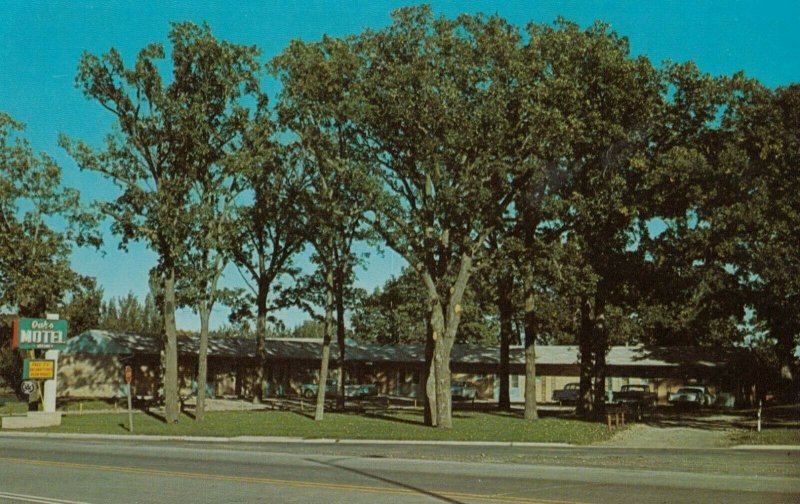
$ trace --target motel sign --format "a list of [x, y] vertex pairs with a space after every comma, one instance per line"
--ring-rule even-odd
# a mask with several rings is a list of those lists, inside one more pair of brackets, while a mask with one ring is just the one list
[[46, 349], [63, 350], [66, 346], [68, 324], [66, 320], [55, 320], [22, 318], [14, 322], [14, 326], [12, 347], [18, 348], [22, 350], [29, 349]]

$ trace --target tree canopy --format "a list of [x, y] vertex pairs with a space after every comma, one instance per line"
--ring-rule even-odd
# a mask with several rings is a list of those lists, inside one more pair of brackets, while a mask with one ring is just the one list
[[[274, 311], [290, 303], [325, 310], [323, 337], [327, 349], [335, 331], [341, 344], [349, 327], [353, 338], [386, 344], [425, 343], [425, 423], [452, 427], [449, 354], [457, 340], [501, 345], [500, 380], [507, 380], [509, 344], [525, 342], [527, 379], [534, 386], [536, 343], [575, 343], [581, 350], [581, 412], [587, 416], [603, 411], [606, 352], [613, 343], [731, 347], [759, 344], [773, 352], [786, 397], [797, 380], [795, 350], [800, 340], [800, 233], [799, 229], [800, 85], [771, 89], [742, 74], [712, 77], [690, 62], [653, 64], [645, 55], [633, 56], [627, 39], [600, 21], [585, 28], [566, 20], [516, 27], [497, 15], [436, 16], [428, 5], [394, 10], [389, 26], [313, 42], [295, 40], [265, 65], [258, 48], [217, 40], [209, 26], [175, 22], [169, 33], [170, 49], [149, 43], [127, 67], [118, 50], [80, 58], [77, 88], [113, 115], [115, 125], [100, 148], [62, 137], [62, 144], [81, 166], [113, 181], [119, 194], [97, 204], [126, 248], [131, 241], [143, 241], [159, 258], [152, 272], [159, 295], [142, 305], [132, 298], [102, 302], [102, 288], [72, 272], [68, 257], [74, 245], [98, 245], [94, 216], [81, 207], [77, 191], [61, 187], [59, 166], [45, 154], [36, 154], [22, 136], [22, 125], [0, 113], [0, 307], [35, 316], [52, 307], [63, 308], [79, 327], [99, 326], [165, 333], [167, 421], [178, 419], [175, 308], [182, 303], [196, 308], [202, 321], [199, 381], [203, 381], [210, 311], [226, 292], [220, 284], [232, 263], [250, 290], [236, 300], [234, 320], [254, 320], [259, 366], [254, 381], [264, 382], [264, 343]], [[362, 244], [393, 249], [407, 264], [401, 275], [368, 295], [353, 288]], [[281, 85], [273, 105], [261, 89], [265, 66]], [[317, 271], [303, 276], [295, 259], [304, 254]], [[535, 419], [535, 404], [526, 406], [526, 418]], [[507, 385], [501, 385], [501, 402], [507, 403]]]

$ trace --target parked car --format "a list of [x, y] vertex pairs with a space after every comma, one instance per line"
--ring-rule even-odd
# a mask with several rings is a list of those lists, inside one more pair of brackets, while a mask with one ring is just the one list
[[639, 408], [652, 408], [657, 403], [657, 395], [650, 391], [650, 386], [646, 384], [630, 384], [622, 386], [620, 391], [616, 391], [612, 395], [611, 403]]
[[[317, 383], [308, 383], [300, 385], [300, 394], [306, 398], [310, 399], [316, 396], [318, 392], [319, 386]], [[337, 392], [337, 380], [332, 380], [330, 379], [326, 381], [326, 395], [335, 395]]]
[[451, 383], [451, 395], [453, 398], [466, 399], [473, 399], [477, 398], [478, 391], [476, 387], [470, 383], [465, 381], [456, 381]]
[[710, 406], [716, 401], [714, 397], [705, 386], [686, 386], [681, 388], [675, 393], [669, 395], [668, 402], [676, 406], [693, 406], [695, 407]]
[[[345, 383], [345, 397], [352, 398], [361, 398], [369, 396], [374, 396], [378, 394], [378, 388], [376, 384]], [[309, 399], [316, 397], [318, 390], [318, 384], [312, 383], [300, 385], [300, 394]], [[332, 379], [326, 380], [326, 395], [338, 395], [339, 391], [338, 380]]]
[[378, 395], [378, 385], [374, 383], [368, 384], [346, 384], [345, 389], [346, 397], [359, 398], [369, 397]]
[[552, 401], [561, 404], [575, 404], [578, 402], [580, 386], [580, 383], [568, 383], [562, 390], [554, 390], [552, 394]]

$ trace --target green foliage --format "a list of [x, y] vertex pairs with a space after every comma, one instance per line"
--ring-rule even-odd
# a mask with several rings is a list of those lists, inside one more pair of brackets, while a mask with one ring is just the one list
[[159, 308], [154, 301], [153, 296], [148, 293], [143, 303], [131, 292], [127, 296], [120, 298], [112, 298], [102, 303], [99, 308], [99, 314], [97, 324], [91, 328], [134, 333], [159, 335], [163, 333], [163, 317]]
[[519, 66], [515, 55], [522, 38], [517, 30], [498, 17], [462, 16], [455, 20], [434, 17], [428, 7], [401, 9], [393, 13], [393, 24], [382, 31], [362, 33], [356, 46], [363, 63], [360, 88], [363, 103], [355, 119], [365, 155], [373, 161], [384, 190], [375, 224], [383, 239], [410, 263], [431, 276], [442, 299], [453, 282], [462, 253], [474, 256], [488, 230], [496, 225], [516, 187], [508, 182], [514, 173], [527, 167], [525, 155], [509, 156], [509, 136], [521, 126], [522, 120], [515, 97]]
[[61, 168], [46, 154], [35, 154], [28, 141], [18, 135], [24, 126], [0, 111], [0, 306], [27, 316], [43, 316], [46, 310], [55, 311], [66, 293], [85, 280], [71, 269], [69, 258], [73, 245], [100, 245], [100, 239], [94, 234], [95, 216], [82, 207], [77, 190], [63, 187], [61, 183]]
[[305, 219], [300, 205], [304, 189], [307, 182], [301, 169], [289, 159], [287, 150], [272, 138], [275, 126], [268, 114], [258, 113], [243, 137], [243, 143], [239, 158], [245, 177], [243, 184], [252, 200], [237, 204], [231, 227], [233, 234], [229, 251], [237, 268], [246, 275], [247, 290], [233, 310], [232, 320], [252, 320], [260, 317], [264, 325], [269, 313], [286, 305], [286, 299], [281, 294], [286, 281], [300, 272], [292, 263], [294, 257], [304, 248], [306, 230]]
[[295, 338], [299, 338], [322, 339], [324, 335], [324, 323], [318, 320], [308, 320], [299, 324], [289, 332], [289, 337]]
[[727, 233], [715, 213], [717, 208], [742, 204], [739, 191], [740, 178], [721, 174], [714, 153], [721, 139], [719, 117], [730, 98], [726, 79], [713, 79], [701, 73], [694, 65], [668, 65], [663, 74], [671, 95], [665, 104], [659, 136], [660, 145], [651, 168], [644, 179], [643, 222], [666, 229], [654, 233], [643, 229], [639, 236], [646, 259], [640, 269], [644, 275], [636, 290], [645, 299], [639, 308], [639, 319], [646, 341], [663, 345], [729, 345], [741, 342], [745, 300], [729, 260], [720, 244], [720, 238]]
[[[208, 27], [179, 22], [170, 30], [172, 76], [162, 79], [166, 50], [159, 44], [146, 45], [129, 68], [115, 49], [102, 56], [83, 55], [78, 70], [77, 87], [113, 114], [117, 124], [100, 151], [62, 137], [62, 143], [82, 167], [105, 175], [121, 189], [116, 200], [99, 203], [125, 247], [132, 239], [146, 242], [158, 255], [162, 284], [178, 275], [179, 301], [207, 314], [220, 296], [239, 294], [216, 289], [229, 259], [246, 275], [250, 292], [235, 308], [235, 320], [255, 319], [258, 338], [267, 333], [268, 314], [292, 301], [315, 313], [324, 305], [329, 317], [335, 303], [341, 337], [346, 310], [351, 310], [355, 338], [392, 344], [435, 340], [438, 362], [446, 361], [453, 341], [494, 341], [500, 293], [508, 294], [517, 327], [522, 321], [540, 343], [579, 343], [597, 365], [590, 372], [601, 375], [605, 351], [611, 343], [740, 346], [757, 331], [788, 379], [800, 333], [800, 201], [800, 85], [771, 89], [741, 75], [713, 79], [691, 63], [654, 66], [645, 56], [632, 57], [627, 40], [601, 22], [584, 29], [560, 18], [554, 25], [530, 24], [523, 30], [496, 16], [436, 17], [428, 6], [395, 10], [389, 27], [311, 43], [294, 40], [268, 67], [283, 85], [273, 111], [260, 89], [259, 49], [216, 40]], [[102, 292], [70, 271], [68, 256], [72, 245], [97, 242], [75, 192], [61, 188], [59, 168], [17, 136], [22, 126], [0, 113], [0, 305], [34, 315], [57, 306], [72, 289], [71, 303], [62, 306], [75, 327], [102, 326], [147, 332], [172, 319], [170, 291], [158, 303], [168, 307], [162, 320], [130, 298], [98, 306]], [[362, 296], [351, 286], [360, 260], [355, 245], [380, 241], [400, 254], [411, 267], [373, 294]], [[310, 243], [319, 272], [302, 278], [291, 259]], [[68, 225], [59, 232], [51, 219], [64, 218]], [[316, 321], [295, 331], [313, 334]]]
[[95, 281], [91, 279], [80, 285], [80, 289], [73, 293], [70, 300], [63, 308], [59, 310], [60, 317], [67, 320], [69, 325], [69, 335], [74, 336], [78, 335], [88, 330], [99, 328], [100, 319], [102, 306], [103, 292], [102, 288], [98, 287]]
[[351, 83], [357, 60], [351, 49], [349, 39], [340, 40], [325, 37], [321, 42], [309, 44], [295, 41], [280, 55], [271, 62], [273, 73], [281, 79], [282, 87], [277, 108], [280, 125], [297, 138], [292, 145], [292, 158], [303, 170], [307, 184], [299, 201], [306, 232], [303, 238], [315, 248], [311, 260], [320, 266], [321, 278], [331, 271], [335, 285], [331, 287], [340, 292], [353, 282], [354, 269], [360, 260], [353, 251], [355, 242], [370, 239], [370, 231], [365, 222], [365, 213], [370, 207], [373, 189], [347, 124], [356, 105]]
[[[259, 94], [257, 48], [216, 41], [208, 25], [198, 26], [188, 22], [173, 24], [169, 34], [172, 77], [164, 80], [160, 73], [166, 50], [159, 44], [149, 44], [140, 51], [133, 67], [126, 67], [119, 52], [113, 48], [101, 57], [86, 53], [81, 57], [76, 82], [85, 95], [112, 113], [116, 121], [115, 129], [107, 136], [104, 149], [96, 150], [83, 142], [74, 142], [62, 135], [60, 142], [81, 167], [104, 175], [120, 189], [117, 199], [98, 203], [103, 212], [112, 219], [112, 230], [121, 237], [121, 247], [125, 248], [130, 241], [143, 241], [159, 256], [155, 273], [163, 287], [165, 334], [165, 389], [167, 421], [174, 424], [178, 418], [176, 329], [174, 314], [177, 302], [204, 302], [207, 313], [215, 298], [213, 285], [221, 273], [221, 255], [211, 257], [223, 240], [218, 231], [226, 223], [215, 220], [238, 193], [230, 173], [237, 173], [239, 167], [227, 159], [228, 149], [239, 139], [249, 120], [248, 109], [237, 101], [244, 96], [257, 96], [259, 106], [266, 102]], [[176, 299], [175, 281], [189, 278], [190, 289], [184, 283], [182, 299]]]
[[[372, 293], [363, 297], [353, 311], [351, 321], [353, 337], [360, 341], [367, 341], [390, 345], [416, 343], [424, 343], [426, 334], [427, 294], [413, 270], [405, 268], [399, 277], [389, 279], [382, 287], [378, 288]], [[469, 288], [465, 294], [463, 305], [464, 309], [456, 341], [491, 344], [497, 342], [497, 324], [486, 312], [487, 307], [481, 306], [477, 301], [477, 294]]]
[[17, 350], [11, 348], [12, 332], [12, 324], [13, 316], [8, 316], [0, 315], [0, 386], [4, 386], [11, 389], [20, 399], [22, 396], [20, 385], [22, 381], [22, 362], [21, 353]]

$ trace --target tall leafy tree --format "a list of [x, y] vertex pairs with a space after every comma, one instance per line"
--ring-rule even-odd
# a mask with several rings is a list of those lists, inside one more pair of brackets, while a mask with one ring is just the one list
[[244, 136], [241, 162], [245, 164], [245, 183], [251, 200], [238, 205], [232, 229], [235, 233], [230, 249], [234, 263], [246, 280], [248, 296], [245, 303], [239, 310], [237, 316], [255, 319], [258, 364], [256, 368], [255, 384], [263, 384], [255, 388], [254, 401], [260, 402], [262, 398], [266, 364], [265, 341], [271, 312], [281, 306], [281, 282], [284, 277], [296, 275], [298, 271], [291, 261], [305, 246], [306, 220], [300, 205], [306, 181], [301, 167], [289, 158], [287, 149], [273, 139], [276, 126], [268, 113], [261, 109]]
[[670, 93], [659, 120], [658, 153], [644, 180], [643, 200], [647, 201], [643, 215], [649, 229], [641, 233], [641, 246], [646, 253], [640, 285], [634, 290], [642, 296], [636, 313], [645, 332], [645, 342], [660, 345], [691, 345], [730, 346], [743, 338], [742, 327], [745, 299], [736, 274], [725, 265], [732, 259], [719, 245], [740, 231], [724, 225], [718, 212], [732, 205], [746, 205], [737, 194], [742, 179], [721, 173], [715, 160], [722, 141], [719, 118], [730, 98], [730, 86], [727, 79], [714, 79], [702, 73], [692, 64], [668, 65], [663, 72]]
[[121, 194], [116, 199], [101, 203], [101, 208], [112, 220], [112, 230], [121, 237], [121, 247], [125, 248], [130, 241], [143, 241], [158, 254], [157, 272], [163, 289], [163, 308], [165, 329], [164, 372], [165, 416], [168, 423], [177, 423], [179, 413], [177, 371], [177, 352], [175, 319], [177, 275], [189, 251], [188, 241], [193, 223], [190, 208], [190, 190], [198, 155], [194, 150], [212, 125], [205, 123], [207, 113], [215, 120], [226, 114], [226, 88], [205, 80], [202, 72], [210, 66], [228, 66], [231, 72], [244, 71], [247, 61], [217, 61], [207, 42], [208, 27], [199, 28], [190, 23], [173, 24], [169, 34], [171, 45], [172, 75], [166, 81], [160, 74], [166, 51], [161, 43], [149, 44], [140, 51], [133, 66], [127, 68], [116, 48], [99, 57], [88, 53], [81, 56], [76, 83], [88, 98], [95, 100], [115, 117], [117, 127], [106, 139], [104, 148], [97, 150], [82, 142], [74, 142], [62, 136], [62, 144], [83, 168], [101, 173], [118, 186]]
[[[694, 283], [692, 299], [676, 319], [693, 332], [704, 329], [703, 341], [723, 346], [742, 345], [747, 335], [765, 337], [775, 345], [782, 393], [787, 400], [792, 394], [792, 370], [800, 323], [793, 306], [798, 297], [798, 275], [797, 220], [798, 216], [797, 175], [800, 89], [797, 85], [771, 90], [742, 75], [720, 81], [712, 81], [693, 69], [686, 69], [680, 74], [684, 95], [708, 106], [714, 114], [695, 137], [692, 149], [682, 157], [675, 156], [670, 160], [680, 169], [670, 182], [677, 188], [665, 192], [678, 208], [686, 208], [686, 217], [675, 219], [663, 234], [653, 241], [668, 248], [670, 258], [682, 258], [682, 280]], [[717, 91], [712, 100], [707, 99], [698, 91], [710, 87]]]
[[200, 319], [200, 329], [195, 420], [204, 420], [210, 314], [214, 306], [229, 292], [219, 287], [219, 282], [236, 246], [234, 227], [237, 203], [248, 188], [245, 171], [253, 169], [242, 147], [244, 137], [250, 128], [251, 102], [262, 108], [266, 107], [266, 99], [260, 91], [259, 80], [260, 75], [259, 52], [257, 48], [218, 40], [207, 25], [200, 27], [187, 22], [173, 28], [173, 63], [176, 68], [191, 69], [169, 87], [175, 99], [171, 106], [173, 127], [188, 134], [177, 138], [188, 188], [186, 215], [191, 231], [185, 238], [186, 255], [181, 260], [179, 289], [181, 300], [195, 309]]
[[794, 375], [796, 358], [795, 351], [800, 342], [800, 311], [796, 308], [800, 302], [800, 232], [800, 195], [797, 189], [800, 185], [800, 84], [793, 84], [770, 93], [757, 92], [752, 105], [753, 113], [741, 113], [741, 120], [736, 121], [742, 147], [752, 168], [749, 172], [748, 201], [752, 203], [748, 208], [751, 223], [745, 236], [746, 259], [744, 268], [751, 275], [747, 284], [751, 306], [755, 307], [757, 324], [768, 331], [770, 338], [774, 340], [779, 366], [781, 397], [786, 402], [796, 399], [798, 377]]
[[71, 269], [69, 258], [72, 248], [77, 245], [99, 246], [101, 240], [94, 233], [95, 216], [82, 207], [78, 190], [63, 187], [61, 180], [61, 168], [45, 153], [35, 153], [29, 142], [19, 135], [25, 126], [0, 111], [0, 307], [12, 310], [23, 316], [43, 316], [46, 310], [56, 310], [64, 294], [74, 288], [78, 293], [82, 277]]
[[445, 428], [452, 427], [450, 387], [450, 353], [462, 317], [464, 292], [486, 238], [509, 205], [518, 185], [508, 182], [527, 167], [523, 152], [531, 143], [522, 139], [510, 160], [504, 138], [521, 121], [515, 111], [514, 54], [522, 41], [519, 32], [498, 17], [462, 16], [455, 20], [435, 18], [428, 7], [401, 9], [393, 13], [393, 25], [376, 32], [366, 32], [359, 37], [358, 50], [364, 62], [361, 93], [363, 97], [356, 128], [361, 147], [376, 166], [384, 192], [373, 223], [383, 239], [414, 268], [425, 287], [429, 302], [426, 395], [426, 422]]
[[[78, 307], [94, 281], [72, 270], [69, 257], [73, 247], [83, 245], [100, 246], [100, 239], [95, 233], [96, 216], [81, 206], [78, 190], [64, 187], [61, 180], [61, 168], [46, 153], [36, 153], [28, 141], [21, 135], [25, 127], [5, 113], [0, 112], [0, 311], [26, 317], [43, 317], [46, 312], [57, 312], [71, 321], [71, 331], [81, 330], [86, 321], [79, 314], [64, 306], [67, 295], [73, 299], [72, 307]], [[0, 376], [17, 390], [21, 375], [21, 360], [17, 351], [11, 349], [11, 317], [4, 317], [0, 326]]]
[[364, 167], [364, 161], [356, 149], [350, 124], [353, 109], [358, 106], [353, 88], [360, 62], [352, 50], [352, 40], [327, 38], [313, 45], [293, 42], [283, 54], [273, 60], [273, 69], [283, 83], [278, 110], [280, 122], [296, 137], [297, 159], [303, 165], [309, 181], [304, 202], [304, 213], [307, 219], [306, 240], [315, 248], [311, 260], [318, 265], [326, 293], [325, 325], [316, 414], [316, 420], [322, 420], [334, 310], [338, 351], [338, 406], [344, 406], [345, 323], [346, 296], [353, 279], [358, 257], [354, 250], [356, 242], [369, 239], [369, 230], [365, 222], [365, 214], [370, 207], [373, 184]]
[[645, 57], [630, 58], [627, 40], [612, 32], [606, 25], [596, 24], [584, 31], [574, 24], [561, 20], [555, 27], [541, 26], [531, 34], [536, 51], [547, 64], [550, 92], [548, 96], [556, 110], [571, 125], [563, 161], [569, 172], [568, 180], [560, 191], [565, 204], [561, 219], [566, 238], [581, 250], [582, 261], [596, 280], [583, 294], [580, 302], [581, 322], [578, 341], [581, 355], [581, 397], [578, 408], [581, 413], [590, 415], [604, 406], [605, 358], [608, 347], [608, 330], [605, 320], [605, 308], [618, 295], [627, 265], [636, 261], [635, 235], [637, 231], [638, 186], [649, 164], [655, 121], [660, 108], [663, 88], [659, 74]]

